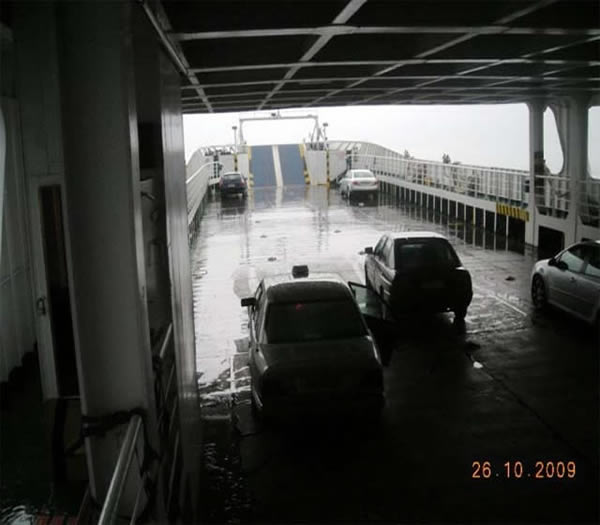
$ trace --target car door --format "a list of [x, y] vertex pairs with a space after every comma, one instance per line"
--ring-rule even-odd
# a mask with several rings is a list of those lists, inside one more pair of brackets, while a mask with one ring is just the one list
[[394, 243], [392, 238], [388, 237], [380, 253], [380, 255], [377, 259], [379, 280], [377, 290], [385, 301], [389, 301], [392, 282], [393, 280], [394, 268], [393, 270], [394, 262]]
[[382, 250], [386, 240], [386, 236], [382, 236], [377, 243], [374, 249], [372, 254], [366, 254], [365, 264], [366, 278], [370, 283], [372, 287], [377, 287], [379, 267], [376, 261], [377, 256]]
[[600, 299], [600, 245], [584, 245], [583, 250], [585, 264], [582, 273], [576, 276], [577, 284], [577, 308], [579, 313], [588, 321], [593, 321]]
[[578, 294], [578, 289], [581, 285], [578, 281], [583, 269], [584, 262], [583, 245], [575, 245], [563, 252], [556, 260], [556, 264], [548, 267], [549, 300], [554, 304], [576, 315], [581, 316]]
[[264, 309], [265, 298], [264, 289], [264, 284], [261, 282], [258, 287], [255, 296], [256, 301], [255, 305], [250, 308], [249, 313], [249, 361], [250, 371], [253, 376], [256, 370], [256, 353], [258, 349], [259, 333], [260, 327], [261, 313]]
[[[375, 340], [380, 351], [382, 362], [385, 366], [389, 363], [394, 345], [398, 341], [400, 334], [400, 329], [394, 317], [390, 306], [379, 294], [372, 289], [358, 283], [352, 282], [348, 283], [353, 294], [360, 311], [367, 324]], [[391, 319], [385, 317], [391, 315]]]

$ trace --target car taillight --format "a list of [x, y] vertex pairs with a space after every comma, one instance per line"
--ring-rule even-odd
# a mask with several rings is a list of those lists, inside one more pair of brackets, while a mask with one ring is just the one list
[[375, 389], [383, 389], [383, 375], [379, 369], [375, 369], [367, 372], [363, 377], [361, 383], [363, 387]]
[[279, 396], [286, 395], [289, 391], [288, 387], [287, 389], [280, 381], [270, 379], [263, 381], [262, 392], [263, 396]]

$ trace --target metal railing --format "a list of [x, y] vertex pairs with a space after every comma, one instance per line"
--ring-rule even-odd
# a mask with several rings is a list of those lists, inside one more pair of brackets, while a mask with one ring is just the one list
[[[98, 522], [99, 525], [108, 525], [114, 523], [118, 518], [118, 512], [122, 494], [129, 474], [137, 444], [139, 434], [142, 427], [142, 418], [138, 415], [134, 415], [129, 421], [127, 429], [119, 454]], [[135, 523], [135, 519], [143, 486], [141, 482], [136, 495], [136, 501], [131, 519], [131, 523]]]
[[209, 184], [209, 179], [211, 175], [211, 170], [203, 169], [209, 164], [204, 164], [199, 168], [186, 180], [187, 194], [187, 201], [188, 223], [189, 225], [193, 221], [204, 198]]
[[[142, 416], [136, 413], [132, 415], [127, 424], [127, 429], [121, 445], [109, 487], [102, 508], [98, 522], [103, 525], [123, 520], [123, 514], [127, 514], [129, 522], [135, 524], [140, 515], [140, 506], [144, 501], [144, 493], [147, 489], [149, 478], [162, 489], [155, 493], [164, 496], [163, 506], [168, 516], [173, 516], [178, 465], [181, 456], [178, 421], [178, 399], [176, 385], [176, 364], [173, 340], [173, 326], [170, 322], [153, 348], [153, 363], [158, 434], [160, 441], [160, 449], [155, 466], [151, 469], [148, 454], [152, 452], [148, 444]], [[122, 500], [135, 455], [138, 459], [139, 475], [134, 501], [131, 512], [124, 512], [121, 508]], [[136, 452], [141, 430], [143, 430], [144, 448], [143, 463], [139, 464], [139, 456]]]
[[403, 158], [402, 156], [384, 156], [364, 154], [352, 154], [352, 167], [369, 169], [376, 175], [392, 177], [401, 181], [432, 187], [464, 195], [496, 201], [504, 201], [524, 206], [528, 201], [527, 186], [529, 175], [528, 171], [444, 163]]
[[599, 228], [600, 226], [600, 179], [592, 179], [590, 178], [579, 183], [579, 213], [582, 223], [588, 226]]

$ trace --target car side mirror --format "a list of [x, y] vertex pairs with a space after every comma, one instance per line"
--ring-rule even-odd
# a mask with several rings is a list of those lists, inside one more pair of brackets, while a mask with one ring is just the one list
[[373, 248], [371, 247], [367, 247], [364, 249], [364, 253], [367, 254], [373, 254]]
[[567, 263], [561, 260], [555, 263], [555, 264], [558, 269], [562, 271], [568, 270], [569, 268]]
[[241, 299], [241, 306], [244, 307], [254, 307], [256, 304], [256, 298], [254, 297], [247, 297]]
[[548, 266], [556, 266], [556, 259], [553, 257], [548, 260]]

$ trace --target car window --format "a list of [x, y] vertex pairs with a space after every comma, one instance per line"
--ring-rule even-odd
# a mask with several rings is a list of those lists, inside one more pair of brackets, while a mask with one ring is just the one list
[[375, 247], [374, 251], [374, 255], [379, 256], [377, 257], [381, 256], [382, 251], [386, 240], [386, 238], [384, 235], [379, 241]]
[[268, 306], [265, 326], [268, 344], [316, 341], [364, 336], [366, 332], [361, 315], [356, 304], [352, 300], [328, 301], [313, 302], [275, 303]]
[[410, 270], [425, 267], [455, 268], [461, 265], [460, 261], [451, 245], [444, 239], [415, 239], [413, 240], [401, 240], [396, 242], [395, 257], [395, 268], [402, 270]]
[[584, 254], [587, 264], [584, 270], [584, 274], [593, 277], [600, 278], [600, 246], [586, 246], [584, 249]]
[[252, 313], [255, 322], [256, 332], [257, 330], [256, 336], [259, 337], [258, 331], [264, 319], [265, 304], [264, 285], [262, 281], [257, 289], [255, 296], [256, 300], [256, 305]]
[[223, 180], [230, 181], [238, 181], [242, 180], [242, 176], [239, 174], [227, 174], [223, 175]]
[[560, 261], [566, 263], [570, 271], [577, 273], [581, 273], [582, 268], [584, 261], [584, 246], [580, 245], [577, 245], [565, 251], [560, 257]]
[[393, 249], [393, 241], [390, 237], [386, 242], [383, 248], [383, 252], [382, 256], [383, 260], [388, 267], [392, 268], [394, 267], [393, 254], [394, 250]]

